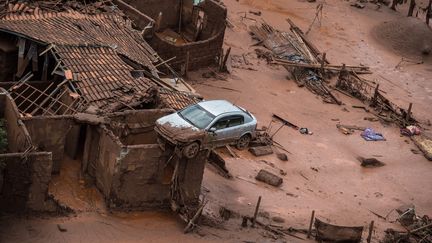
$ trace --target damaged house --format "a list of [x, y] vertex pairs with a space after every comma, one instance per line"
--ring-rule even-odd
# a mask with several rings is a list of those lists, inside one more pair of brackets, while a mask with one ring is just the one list
[[[22, 7], [9, 6], [10, 13], [4, 14], [0, 20], [0, 115], [4, 121], [7, 143], [4, 154], [0, 154], [0, 206], [3, 210], [14, 211], [32, 210], [51, 211], [56, 209], [56, 195], [48, 193], [53, 178], [62, 179], [62, 169], [71, 159], [80, 161], [80, 173], [89, 178], [102, 194], [108, 207], [136, 209], [169, 207], [173, 197], [181, 201], [180, 205], [198, 204], [206, 154], [204, 151], [192, 161], [181, 158], [173, 159], [173, 148], [161, 149], [153, 129], [154, 123], [158, 118], [198, 101], [200, 97], [190, 92], [186, 92], [164, 82], [158, 67], [163, 65], [167, 70], [172, 70], [160, 56], [142, 39], [142, 33], [132, 28], [132, 24], [120, 10], [90, 14], [71, 10], [55, 13], [28, 6]], [[174, 71], [163, 74], [166, 78], [180, 80]], [[31, 10], [18, 14], [13, 11], [27, 8]]]
[[135, 28], [142, 30], [147, 41], [157, 52], [164, 60], [170, 60], [170, 66], [185, 73], [188, 70], [194, 70], [216, 64], [221, 61], [221, 57], [223, 53], [223, 44], [226, 26], [227, 10], [221, 1], [213, 0], [164, 0], [160, 1], [148, 0], [116, 0], [113, 2], [128, 15], [133, 21]]

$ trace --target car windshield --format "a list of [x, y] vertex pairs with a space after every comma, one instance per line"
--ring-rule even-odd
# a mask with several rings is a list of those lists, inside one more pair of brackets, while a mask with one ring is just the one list
[[213, 120], [216, 117], [198, 105], [194, 105], [189, 107], [188, 107], [183, 110], [179, 112], [180, 116], [187, 121], [198, 128], [203, 129], [207, 127]]

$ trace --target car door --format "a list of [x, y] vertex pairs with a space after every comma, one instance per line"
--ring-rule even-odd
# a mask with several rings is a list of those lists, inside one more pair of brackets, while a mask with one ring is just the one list
[[222, 145], [226, 139], [227, 133], [226, 129], [228, 125], [229, 121], [229, 117], [219, 117], [213, 124], [210, 128], [217, 129], [213, 132], [209, 132], [209, 137], [208, 142], [212, 144], [214, 148]]
[[228, 125], [226, 129], [227, 133], [228, 134], [226, 139], [228, 144], [229, 143], [230, 143], [238, 140], [242, 134], [244, 129], [243, 128], [244, 120], [244, 116], [240, 114], [238, 115], [233, 115], [229, 117], [229, 121]]

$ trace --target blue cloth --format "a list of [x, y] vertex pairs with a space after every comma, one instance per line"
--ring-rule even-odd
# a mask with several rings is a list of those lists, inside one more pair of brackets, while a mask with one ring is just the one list
[[378, 133], [377, 133], [371, 128], [366, 128], [361, 134], [362, 137], [367, 141], [384, 141], [386, 140], [382, 134]]

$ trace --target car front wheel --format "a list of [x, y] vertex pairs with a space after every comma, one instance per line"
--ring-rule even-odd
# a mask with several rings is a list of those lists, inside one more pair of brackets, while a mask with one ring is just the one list
[[193, 142], [187, 145], [183, 148], [183, 154], [186, 158], [190, 159], [195, 158], [199, 151], [199, 147], [200, 147], [198, 142]]
[[237, 149], [242, 150], [246, 149], [248, 147], [251, 140], [251, 136], [247, 134], [245, 135], [244, 135], [238, 140], [236, 145]]

